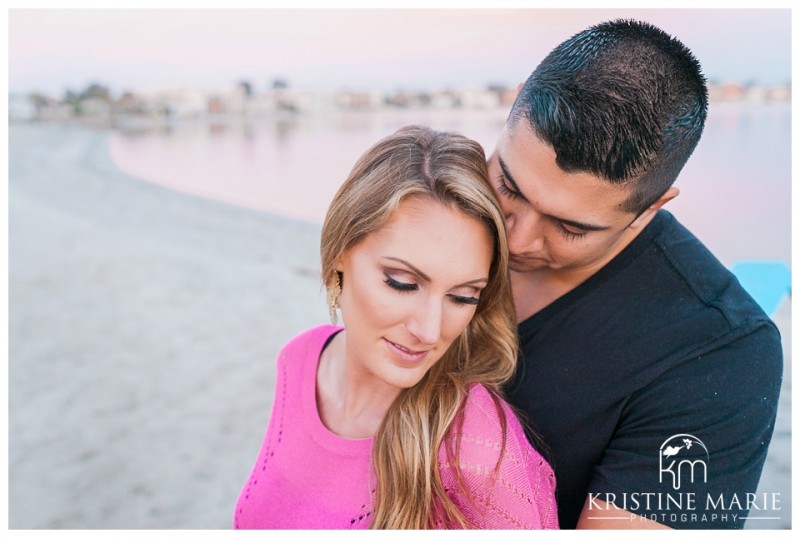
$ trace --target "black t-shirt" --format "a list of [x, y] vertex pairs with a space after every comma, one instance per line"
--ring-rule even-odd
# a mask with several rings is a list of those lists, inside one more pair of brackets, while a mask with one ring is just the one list
[[[592, 277], [519, 325], [521, 356], [515, 378], [509, 383], [507, 395], [540, 439], [530, 439], [554, 465], [561, 528], [574, 528], [587, 497], [609, 502], [632, 513], [678, 528], [740, 528], [745, 523], [747, 494], [755, 494], [774, 425], [783, 366], [780, 336], [774, 324], [711, 253], [669, 213], [662, 210], [629, 246]], [[608, 517], [599, 504], [592, 504], [591, 517]]]

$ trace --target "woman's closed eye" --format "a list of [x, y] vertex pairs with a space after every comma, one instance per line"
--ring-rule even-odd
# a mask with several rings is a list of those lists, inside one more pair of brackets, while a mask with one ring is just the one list
[[456, 304], [461, 305], [476, 306], [479, 302], [479, 297], [459, 295], [455, 294], [451, 294], [447, 296]]
[[390, 287], [402, 293], [416, 291], [419, 287], [416, 283], [406, 282], [401, 280], [386, 273], [384, 273], [385, 278], [384, 282]]
[[[401, 293], [410, 293], [419, 289], [419, 285], [415, 283], [405, 281], [399, 277], [384, 273], [384, 283], [388, 285], [391, 288]], [[458, 293], [450, 293], [447, 296], [451, 301], [458, 305], [476, 306], [479, 302], [479, 297], [477, 296]]]

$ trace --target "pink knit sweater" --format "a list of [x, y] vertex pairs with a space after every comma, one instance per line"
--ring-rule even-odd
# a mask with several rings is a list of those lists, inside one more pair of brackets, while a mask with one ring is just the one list
[[[340, 327], [324, 325], [301, 334], [288, 343], [280, 353], [271, 419], [258, 459], [237, 503], [234, 518], [234, 528], [309, 529], [365, 529], [371, 521], [374, 486], [370, 457], [372, 438], [350, 439], [339, 437], [326, 428], [319, 417], [316, 402], [316, 374], [319, 357], [325, 343]], [[452, 500], [475, 527], [501, 529], [557, 528], [557, 514], [554, 497], [555, 477], [549, 465], [529, 444], [518, 421], [504, 403], [507, 420], [507, 441], [497, 476], [492, 475], [500, 454], [502, 432], [495, 406], [487, 390], [479, 384], [470, 388], [465, 407], [465, 420], [460, 441], [459, 465], [473, 500], [459, 495], [453, 470], [447, 465], [444, 447], [440, 450], [439, 463], [445, 488], [452, 493]]]

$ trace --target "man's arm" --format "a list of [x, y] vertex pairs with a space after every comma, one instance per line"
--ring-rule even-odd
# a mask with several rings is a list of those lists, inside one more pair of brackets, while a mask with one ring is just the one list
[[[745, 500], [755, 495], [775, 421], [782, 369], [780, 340], [774, 327], [766, 326], [713, 350], [706, 351], [670, 369], [629, 398], [616, 431], [594, 471], [579, 524], [616, 528], [624, 523], [645, 523], [650, 519], [677, 528], [741, 528], [752, 507]], [[633, 514], [634, 520], [594, 518], [610, 517], [613, 512], [603, 512], [600, 498], [621, 511], [620, 518]], [[765, 508], [754, 504], [755, 517]]]

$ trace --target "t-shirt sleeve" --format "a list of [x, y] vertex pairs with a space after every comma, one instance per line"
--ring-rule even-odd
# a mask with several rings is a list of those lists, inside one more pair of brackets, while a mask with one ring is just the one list
[[768, 499], [755, 499], [759, 480], [774, 427], [783, 366], [780, 339], [775, 328], [769, 325], [714, 351], [683, 362], [660, 375], [657, 380], [632, 395], [624, 407], [619, 426], [596, 468], [589, 490], [589, 517], [602, 520], [604, 504], [592, 503], [593, 499], [609, 502], [636, 515], [676, 528], [742, 528], [750, 508], [751, 515], [769, 516], [777, 514], [752, 513], [772, 508]]
[[494, 401], [484, 387], [475, 384], [470, 391], [465, 408], [465, 417], [460, 437], [452, 440], [459, 443], [458, 463], [465, 491], [458, 487], [454, 470], [448, 466], [445, 447], [440, 451], [439, 459], [443, 482], [452, 500], [474, 527], [482, 529], [558, 529], [557, 512], [554, 493], [555, 477], [549, 465], [529, 443], [518, 420], [505, 402], [500, 404], [506, 421], [506, 440], [503, 446], [501, 417]]

